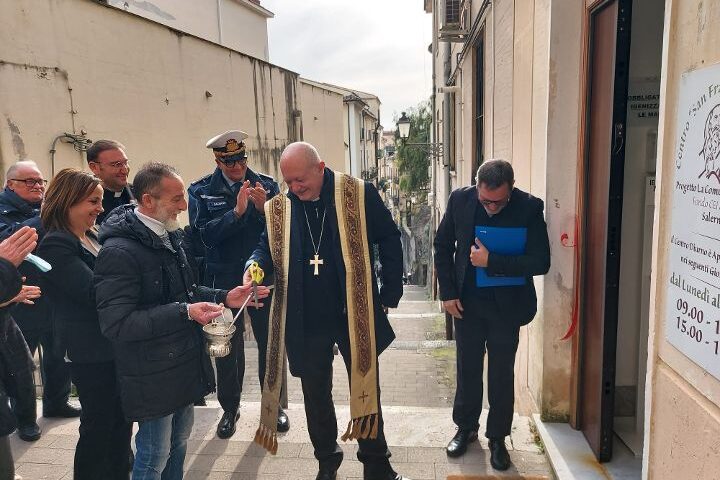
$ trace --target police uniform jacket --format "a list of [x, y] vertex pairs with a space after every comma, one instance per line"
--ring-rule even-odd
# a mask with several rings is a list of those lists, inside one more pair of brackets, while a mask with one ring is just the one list
[[[257, 245], [261, 235], [265, 228], [265, 216], [256, 209], [253, 203], [249, 201], [246, 212], [239, 218], [235, 215], [236, 197], [224, 178], [220, 169], [216, 168], [215, 172], [193, 183], [188, 189], [190, 222], [205, 249], [205, 271], [203, 277], [205, 284], [216, 288], [231, 288], [241, 283], [245, 264]], [[248, 168], [245, 177], [253, 186], [259, 181], [266, 190], [268, 200], [279, 193], [279, 186], [272, 177], [254, 172]]]

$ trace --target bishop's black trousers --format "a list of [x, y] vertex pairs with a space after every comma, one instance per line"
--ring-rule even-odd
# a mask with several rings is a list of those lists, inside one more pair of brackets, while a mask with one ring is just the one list
[[[349, 376], [351, 353], [348, 339], [336, 339], [331, 335], [325, 335], [321, 333], [313, 333], [305, 337], [306, 344], [304, 361], [305, 369], [301, 378], [308, 428], [315, 455], [319, 462], [321, 469], [335, 470], [343, 460], [343, 453], [337, 442], [338, 430], [332, 395], [333, 363], [334, 356], [333, 345], [337, 342], [339, 350], [342, 355]], [[378, 372], [378, 392], [379, 422], [377, 439], [358, 440], [359, 446], [357, 456], [364, 466], [364, 478], [382, 478], [392, 471], [389, 461], [390, 454], [384, 434], [384, 425], [380, 405], [379, 370]]]
[[514, 364], [519, 341], [519, 326], [510, 324], [500, 315], [494, 302], [480, 302], [465, 298], [461, 302], [464, 308], [463, 319], [454, 319], [457, 354], [457, 387], [453, 410], [453, 420], [460, 429], [471, 430], [478, 430], [483, 400], [483, 376], [484, 358], [486, 350], [488, 355], [488, 395], [489, 411], [485, 436], [489, 438], [501, 438], [510, 435], [514, 408]]
[[[231, 340], [231, 353], [225, 357], [219, 357], [215, 359], [217, 374], [217, 384], [218, 400], [224, 411], [236, 411], [240, 401], [245, 372], [244, 329], [239, 327], [235, 332]], [[258, 352], [258, 373], [261, 390], [264, 381], [268, 331], [269, 313], [269, 305], [272, 297], [271, 295], [261, 301], [266, 305], [261, 310], [253, 307], [247, 307], [250, 318], [254, 336], [257, 342]], [[243, 318], [241, 314], [236, 324], [242, 325]], [[238, 310], [233, 310], [234, 315]]]

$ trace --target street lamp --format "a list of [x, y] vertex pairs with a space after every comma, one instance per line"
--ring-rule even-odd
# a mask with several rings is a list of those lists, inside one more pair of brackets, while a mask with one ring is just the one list
[[401, 118], [397, 121], [397, 126], [399, 130], [400, 137], [403, 139], [407, 139], [409, 135], [410, 125], [410, 119], [407, 117], [406, 112], [402, 112]]
[[432, 142], [423, 143], [405, 142], [409, 135], [411, 121], [409, 117], [407, 117], [406, 112], [402, 112], [401, 116], [397, 122], [397, 126], [400, 136], [403, 141], [404, 146], [409, 147], [417, 148], [422, 150], [433, 156], [441, 156], [443, 152], [443, 146], [441, 142], [434, 143]]

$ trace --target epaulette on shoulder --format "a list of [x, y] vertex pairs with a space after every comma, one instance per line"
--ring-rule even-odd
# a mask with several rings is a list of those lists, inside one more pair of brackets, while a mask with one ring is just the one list
[[206, 183], [211, 178], [212, 174], [207, 174], [207, 175], [191, 183], [190, 186], [193, 186], [198, 185], [202, 183]]
[[257, 175], [262, 179], [263, 179], [274, 182], [276, 180], [271, 176], [263, 173], [259, 173], [258, 171]]

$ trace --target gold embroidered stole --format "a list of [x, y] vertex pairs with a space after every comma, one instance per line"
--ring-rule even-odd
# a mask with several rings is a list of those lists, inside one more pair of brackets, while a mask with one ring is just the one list
[[278, 446], [277, 437], [277, 417], [280, 404], [280, 395], [282, 384], [285, 349], [285, 325], [286, 321], [290, 234], [291, 208], [290, 200], [284, 195], [277, 195], [264, 204], [264, 208], [266, 216], [269, 247], [274, 267], [275, 289], [271, 305], [268, 330], [268, 342], [266, 356], [266, 370], [261, 401], [261, 418], [254, 440], [272, 454], [276, 454]]
[[[350, 408], [351, 418], [342, 440], [377, 438], [378, 420], [377, 364], [372, 277], [365, 211], [365, 193], [363, 181], [335, 171], [335, 202], [340, 240], [346, 274], [346, 297], [351, 357], [350, 388], [351, 401]], [[290, 201], [285, 195], [278, 195], [265, 204], [269, 245], [275, 271], [275, 288], [270, 313], [266, 370], [261, 405], [261, 420], [254, 441], [275, 455], [277, 451], [277, 423], [285, 343], [284, 339], [287, 306], [291, 205]]]
[[335, 202], [337, 213], [339, 234], [346, 274], [346, 296], [349, 336], [351, 351], [350, 392], [351, 399], [350, 406], [351, 419], [342, 440], [376, 438], [378, 427], [377, 363], [371, 265], [367, 231], [367, 220], [365, 214], [365, 190], [363, 181], [339, 172], [335, 172]]

